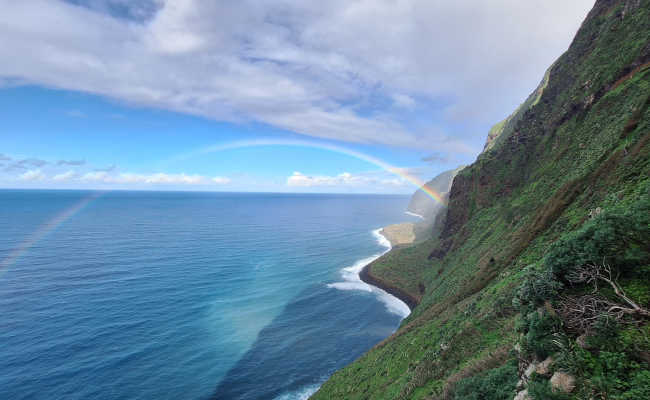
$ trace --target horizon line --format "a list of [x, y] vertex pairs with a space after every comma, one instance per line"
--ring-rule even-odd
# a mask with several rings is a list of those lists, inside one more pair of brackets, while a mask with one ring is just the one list
[[388, 193], [366, 192], [292, 192], [262, 191], [229, 191], [207, 190], [186, 190], [164, 189], [107, 189], [85, 188], [32, 188], [10, 187], [0, 187], [0, 191], [56, 191], [99, 192], [142, 192], [175, 193], [213, 193], [236, 194], [304, 194], [315, 195], [326, 194], [351, 195], [406, 196], [410, 196], [422, 189], [417, 189], [411, 193]]

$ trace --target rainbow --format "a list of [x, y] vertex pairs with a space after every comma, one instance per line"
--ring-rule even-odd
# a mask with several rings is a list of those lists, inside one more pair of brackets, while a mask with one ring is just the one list
[[424, 192], [427, 195], [435, 201], [446, 206], [446, 203], [441, 194], [426, 186], [426, 183], [417, 177], [407, 173], [405, 169], [393, 166], [375, 157], [353, 150], [343, 147], [331, 144], [299, 140], [258, 139], [254, 140], [237, 141], [205, 147], [198, 150], [180, 155], [171, 160], [180, 161], [201, 155], [234, 149], [265, 146], [288, 146], [314, 148], [334, 152], [356, 158], [374, 165], [405, 180]]
[[91, 202], [103, 195], [103, 192], [93, 192], [70, 207], [61, 212], [42, 225], [34, 232], [30, 235], [14, 249], [0, 263], [0, 276], [35, 244], [83, 209]]

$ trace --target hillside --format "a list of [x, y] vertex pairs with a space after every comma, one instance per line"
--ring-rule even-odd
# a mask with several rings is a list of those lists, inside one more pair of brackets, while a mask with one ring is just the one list
[[317, 399], [514, 399], [650, 399], [650, 239], [650, 0], [597, 0], [567, 51], [549, 69], [538, 89], [509, 117], [492, 130], [483, 154], [455, 177], [450, 192], [446, 217], [440, 233], [411, 247], [393, 250], [373, 264], [373, 274], [412, 302], [415, 309], [396, 332], [352, 364], [334, 374], [312, 398]]

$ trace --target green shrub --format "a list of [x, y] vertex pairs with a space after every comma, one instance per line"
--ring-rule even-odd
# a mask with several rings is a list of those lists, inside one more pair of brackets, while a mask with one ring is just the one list
[[550, 384], [548, 380], [534, 374], [528, 385], [528, 392], [531, 398], [535, 400], [567, 400], [572, 399], [570, 395], [557, 391], [553, 391]]
[[545, 313], [541, 315], [537, 312], [532, 312], [528, 318], [527, 330], [522, 345], [522, 349], [526, 355], [535, 355], [538, 359], [543, 360], [558, 349], [554, 342], [555, 334], [560, 331], [560, 327], [561, 323], [558, 318], [549, 315]]
[[464, 379], [458, 382], [454, 390], [454, 399], [461, 400], [511, 400], [515, 394], [515, 390], [518, 379], [517, 363], [516, 360], [511, 360], [502, 366]]
[[620, 396], [620, 400], [631, 400], [646, 399], [650, 399], [650, 371], [646, 369], [635, 373], [630, 383], [630, 390], [627, 391]]
[[553, 276], [563, 280], [577, 266], [606, 263], [614, 267], [621, 273], [633, 272], [634, 268], [647, 264], [650, 260], [650, 247], [647, 239], [650, 235], [650, 196], [644, 193], [629, 207], [620, 206], [604, 212], [584, 224], [582, 228], [567, 234], [551, 246], [544, 260], [545, 267], [552, 272]]
[[619, 353], [602, 351], [595, 357], [596, 361], [594, 370], [590, 380], [591, 385], [595, 388], [597, 392], [607, 394], [613, 396], [623, 392], [629, 388], [628, 373], [638, 369], [638, 364], [628, 359], [624, 353]]
[[557, 280], [551, 269], [544, 268], [540, 271], [536, 270], [534, 264], [526, 268], [526, 274], [522, 283], [519, 287], [513, 300], [513, 306], [521, 311], [525, 313], [547, 300], [554, 299], [563, 287], [563, 284]]

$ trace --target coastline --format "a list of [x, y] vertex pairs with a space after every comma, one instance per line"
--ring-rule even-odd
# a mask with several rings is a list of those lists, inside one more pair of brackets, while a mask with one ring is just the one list
[[405, 246], [413, 244], [416, 238], [415, 231], [415, 224], [411, 222], [404, 222], [406, 223], [401, 223], [389, 225], [379, 230], [379, 234], [391, 243], [391, 249], [396, 247]]
[[365, 283], [383, 290], [389, 294], [405, 303], [409, 308], [411, 312], [419, 304], [418, 300], [401, 289], [394, 286], [374, 276], [371, 271], [372, 263], [370, 263], [363, 268], [359, 273], [359, 278]]
[[384, 303], [388, 312], [399, 315], [402, 319], [407, 317], [411, 313], [413, 304], [403, 300], [402, 295], [398, 296], [394, 294], [398, 292], [392, 288], [390, 291], [384, 289], [383, 286], [390, 286], [383, 283], [373, 284], [366, 280], [362, 278], [363, 271], [371, 264], [382, 256], [388, 253], [393, 247], [389, 239], [382, 232], [382, 228], [372, 230], [372, 234], [380, 245], [387, 249], [381, 253], [358, 260], [352, 265], [344, 268], [340, 271], [344, 281], [331, 283], [327, 284], [328, 287], [343, 290], [358, 290], [375, 293], [378, 300]]
[[[404, 291], [379, 278], [372, 275], [371, 268], [375, 260], [373, 260], [361, 269], [358, 274], [359, 279], [368, 285], [376, 287], [382, 290], [406, 304], [411, 312], [419, 304], [418, 300]], [[380, 256], [380, 257], [388, 253], [394, 248], [389, 238], [384, 235], [384, 227], [375, 231], [374, 232], [383, 238], [386, 242], [390, 243], [389, 249]]]

